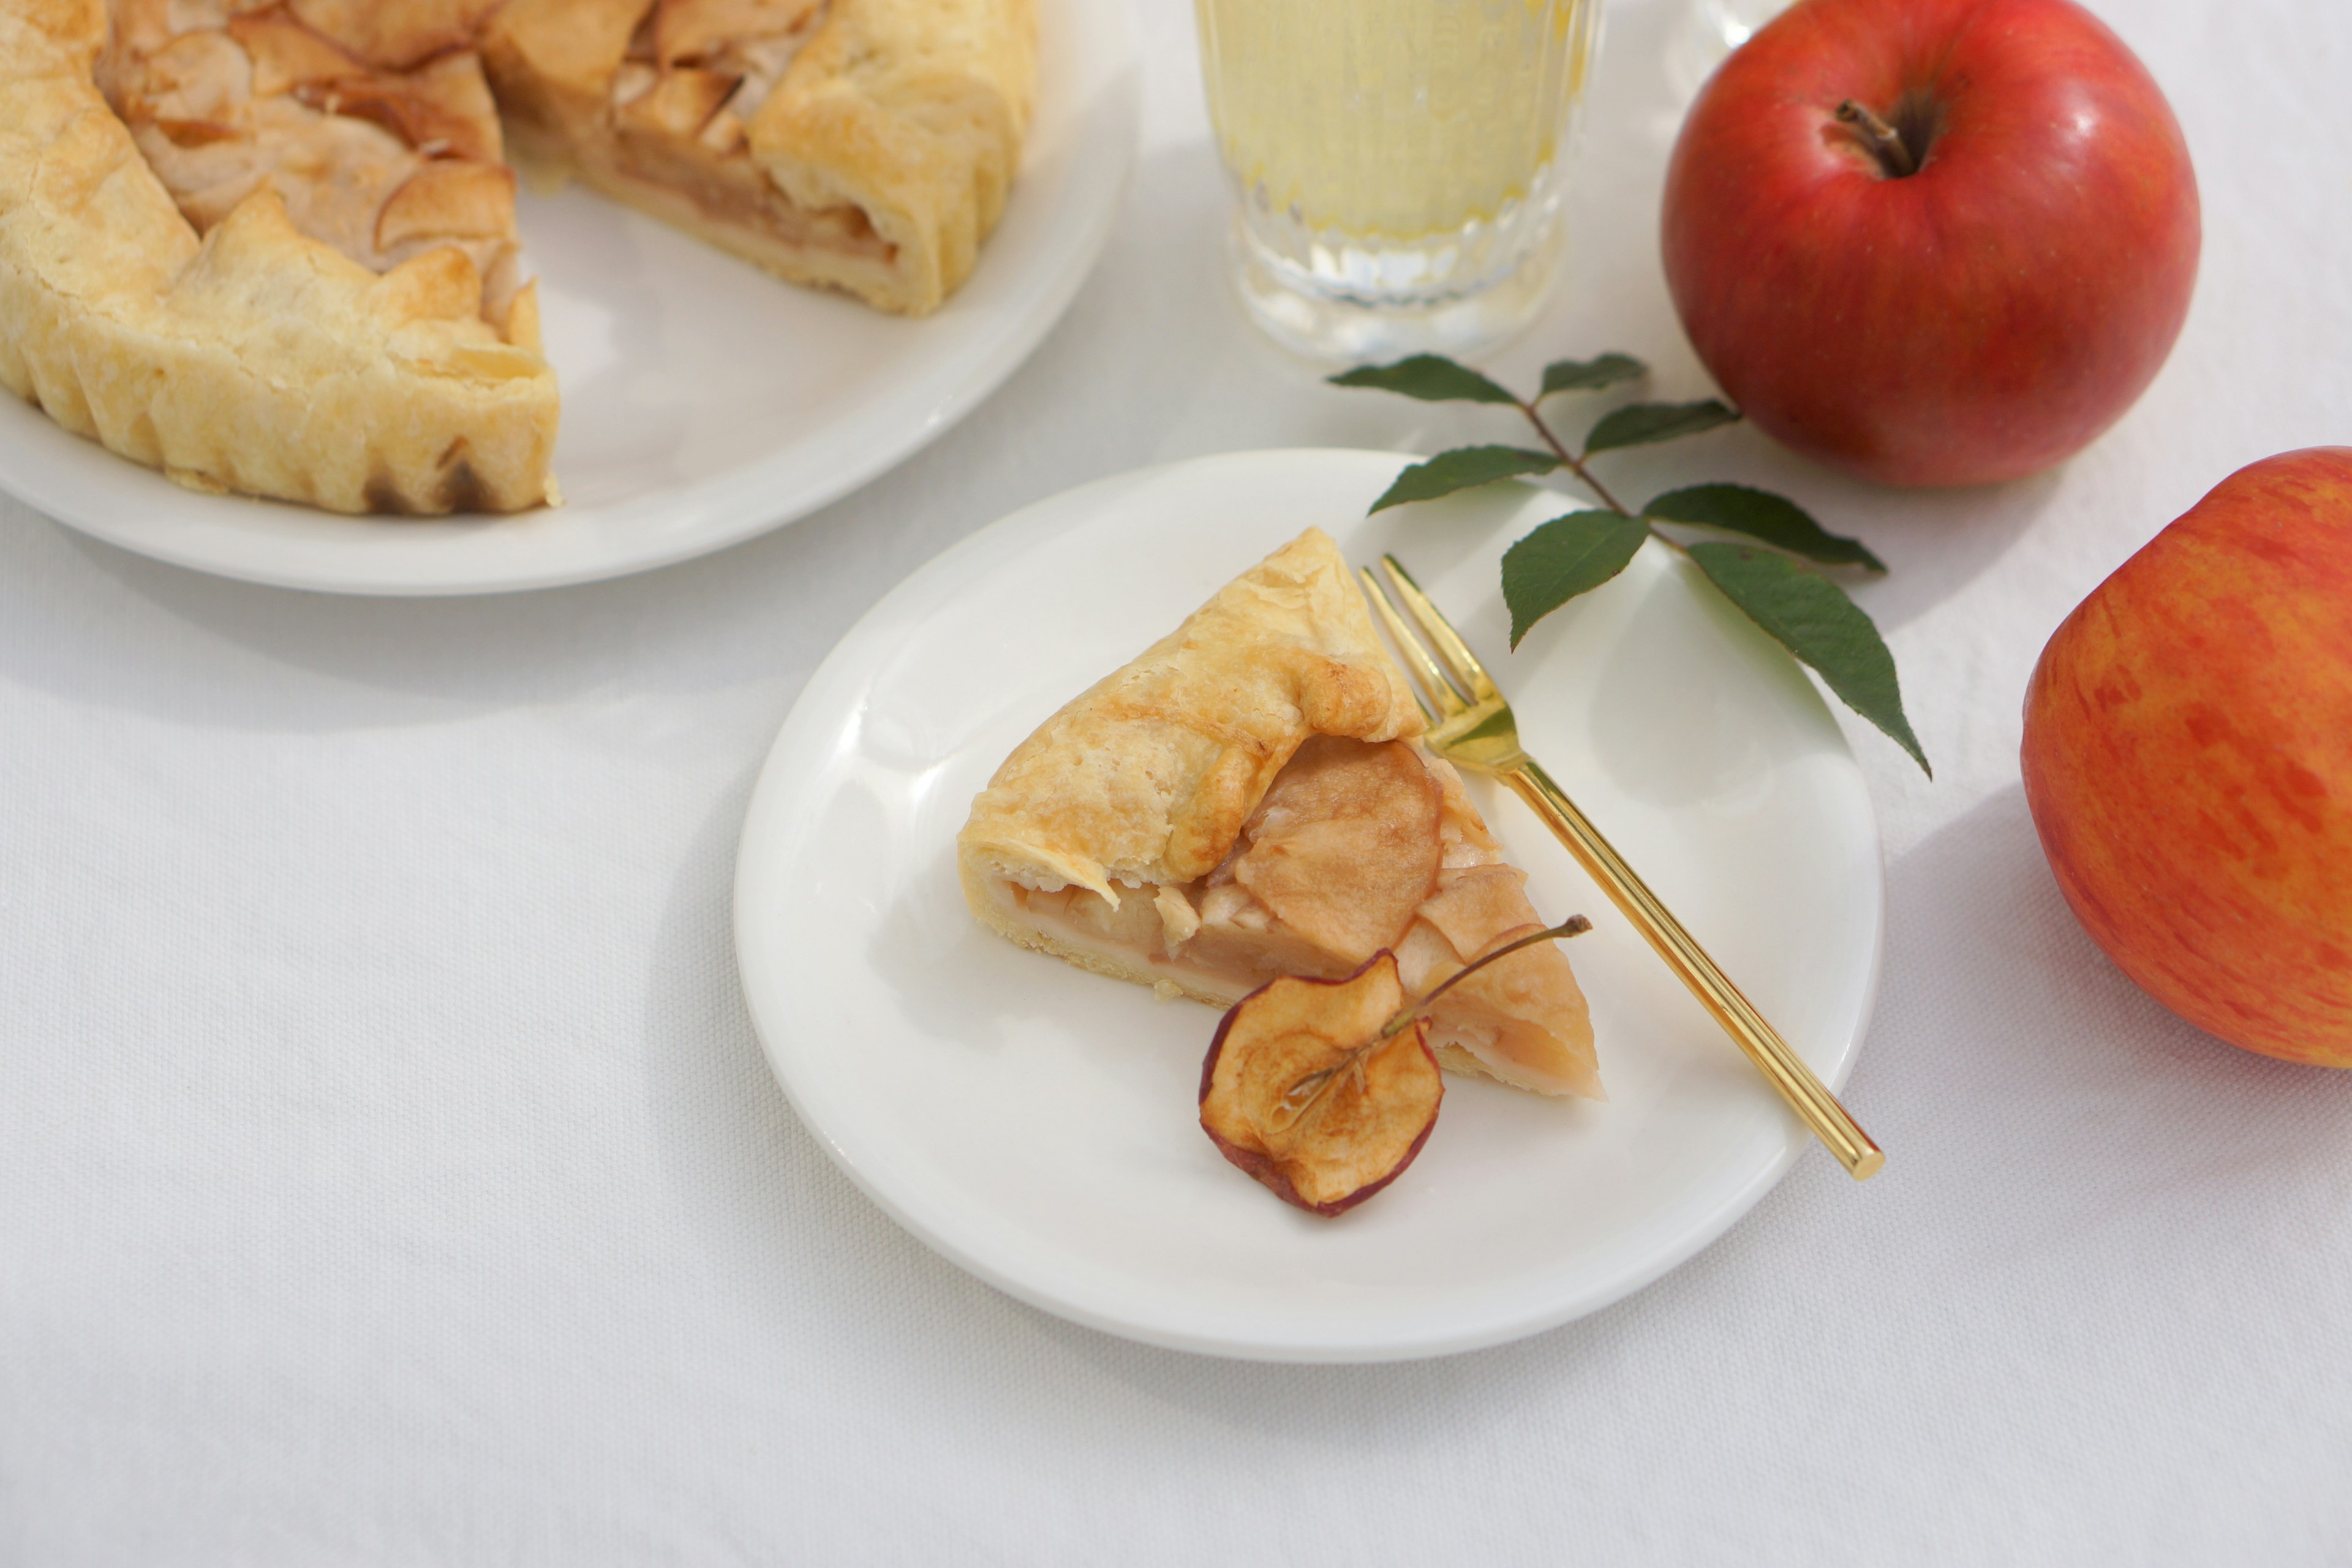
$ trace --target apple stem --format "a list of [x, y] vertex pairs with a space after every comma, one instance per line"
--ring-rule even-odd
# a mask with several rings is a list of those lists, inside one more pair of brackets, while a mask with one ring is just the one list
[[1579, 913], [1560, 924], [1513, 941], [1487, 953], [1455, 973], [1417, 1002], [1389, 1021], [1375, 1039], [1383, 1041], [1401, 1033], [1423, 1016], [1444, 993], [1482, 968], [1520, 950], [1543, 942], [1577, 936], [1592, 929], [1591, 920]]
[[1903, 179], [1917, 172], [1918, 165], [1911, 150], [1899, 132], [1883, 118], [1857, 100], [1846, 100], [1838, 106], [1834, 116], [1839, 121], [1857, 129], [1890, 177]]
[[1543, 420], [1534, 404], [1521, 401], [1518, 406], [1553, 453], [1571, 473], [1613, 511], [1622, 516], [1633, 516], [1591, 472], [1583, 460], [1570, 452]]

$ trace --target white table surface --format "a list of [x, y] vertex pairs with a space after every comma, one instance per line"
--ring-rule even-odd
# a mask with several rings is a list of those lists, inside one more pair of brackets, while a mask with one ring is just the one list
[[[1271, 444], [1433, 447], [1506, 432], [1481, 416], [1324, 388], [1254, 339], [1223, 292], [1221, 186], [1205, 137], [1188, 5], [1139, 0], [1152, 59], [1145, 157], [1102, 268], [1034, 361], [960, 428], [853, 500], [721, 557], [605, 586], [471, 602], [363, 603], [237, 586], [146, 563], [0, 506], [0, 1563], [2323, 1563], [2352, 1552], [2352, 1079], [2250, 1058], [2200, 1036], [2136, 993], [2076, 930], [2041, 858], [2018, 787], [2019, 698], [2046, 633], [2101, 576], [2234, 467], [2273, 451], [2352, 436], [2351, 9], [2295, 0], [2100, 0], [2174, 99], [2204, 179], [2205, 265], [2186, 336], [2126, 422], [2060, 473], [1992, 491], [1913, 497], [1851, 486], [1738, 429], [1633, 465], [1633, 481], [1736, 477], [1788, 489], [1894, 564], [1863, 596], [1895, 646], [1936, 782], [1856, 726], [1888, 844], [1890, 942], [1878, 1017], [1849, 1098], [1891, 1161], [1866, 1188], [1818, 1155], [1691, 1265], [1612, 1310], [1510, 1348], [1403, 1367], [1308, 1370], [1212, 1362], [1108, 1340], [1013, 1303], [934, 1258], [857, 1194], [792, 1118], [747, 1027], [729, 947], [730, 863], [752, 770], [832, 640], [917, 562], [1024, 501], [1135, 465]], [[1659, 174], [1675, 120], [1661, 68], [1667, 0], [1623, 0], [1613, 16], [1572, 212], [1580, 243], [1573, 285], [1502, 371], [1615, 346], [1651, 356], [1667, 395], [1706, 390], [1671, 319], [1654, 252]]]

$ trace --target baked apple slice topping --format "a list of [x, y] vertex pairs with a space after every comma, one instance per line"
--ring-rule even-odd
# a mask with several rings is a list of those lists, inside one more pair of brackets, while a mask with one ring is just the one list
[[1265, 907], [1277, 921], [1336, 963], [1353, 968], [1392, 942], [1433, 888], [1441, 864], [1440, 790], [1411, 746], [1400, 742], [1373, 744], [1320, 736], [1308, 740], [1278, 775], [1243, 834], [1244, 849], [1232, 864], [1233, 879]]
[[96, 79], [154, 174], [198, 235], [208, 234], [264, 187], [274, 189], [295, 229], [379, 273], [388, 273], [444, 246], [463, 253], [474, 272], [480, 315], [511, 342], [534, 346], [536, 303], [526, 302], [514, 222], [514, 176], [505, 165], [499, 112], [478, 58], [461, 45], [486, 7], [485, 0], [439, 0], [394, 7], [350, 0], [112, 0], [110, 38], [96, 67]]
[[1188, 950], [1199, 963], [1246, 973], [1280, 972], [1326, 977], [1345, 976], [1394, 941], [1435, 885], [1441, 865], [1440, 791], [1418, 755], [1402, 742], [1378, 744], [1319, 735], [1307, 741], [1276, 776], [1223, 862], [1204, 879], [1198, 929]]
[[1590, 921], [1579, 915], [1556, 927], [1534, 931], [1500, 943], [1415, 1001], [1407, 988], [1396, 955], [1383, 949], [1343, 980], [1279, 977], [1236, 1003], [1223, 1018], [1203, 1064], [1199, 1103], [1201, 1124], [1224, 1156], [1286, 1202], [1328, 1218], [1348, 1211], [1393, 1181], [1418, 1155], [1434, 1125], [1444, 1091], [1440, 1063], [1430, 1038], [1431, 1011], [1465, 982], [1475, 982], [1498, 963], [1533, 946], [1591, 930]]

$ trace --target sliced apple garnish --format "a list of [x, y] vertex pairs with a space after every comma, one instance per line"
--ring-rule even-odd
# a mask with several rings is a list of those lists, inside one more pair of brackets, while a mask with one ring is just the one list
[[1346, 966], [1357, 965], [1397, 942], [1435, 885], [1442, 856], [1439, 787], [1416, 752], [1402, 742], [1374, 744], [1318, 735], [1307, 741], [1276, 778], [1243, 832], [1247, 847], [1232, 865], [1232, 877], [1291, 931]]

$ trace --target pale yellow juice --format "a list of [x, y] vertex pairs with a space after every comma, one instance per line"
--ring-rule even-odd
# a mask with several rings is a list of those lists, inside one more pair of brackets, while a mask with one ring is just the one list
[[1271, 207], [1310, 227], [1406, 241], [1453, 232], [1475, 218], [1491, 222], [1531, 196], [1550, 166], [1582, 80], [1588, 0], [1198, 0], [1209, 101], [1228, 167]]
[[1534, 315], [1548, 288], [1563, 159], [1594, 43], [1601, 0], [1196, 0], [1210, 114], [1238, 198], [1234, 229], [1235, 277], [1247, 310], [1278, 341], [1314, 358], [1354, 361], [1427, 349], [1454, 353], [1498, 341]]

